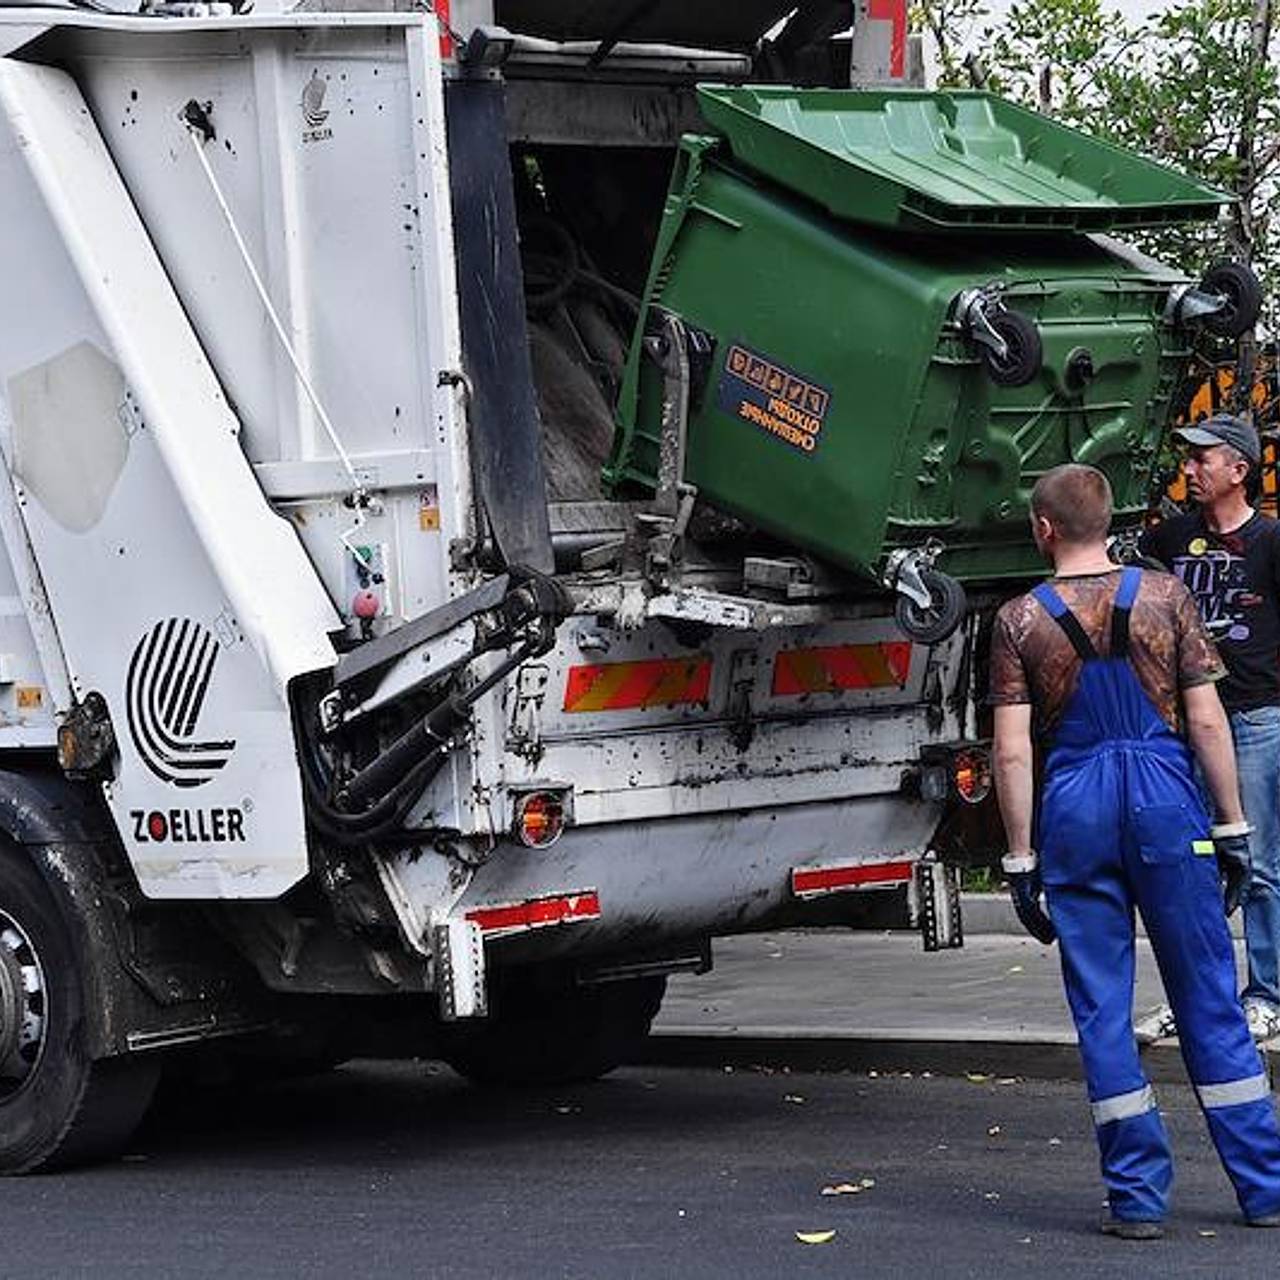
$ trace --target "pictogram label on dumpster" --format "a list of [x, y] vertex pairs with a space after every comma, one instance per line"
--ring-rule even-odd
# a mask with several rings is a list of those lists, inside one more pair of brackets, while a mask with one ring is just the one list
[[830, 390], [788, 368], [738, 343], [728, 348], [717, 394], [718, 407], [731, 416], [753, 424], [802, 452], [811, 453], [816, 450], [831, 400]]

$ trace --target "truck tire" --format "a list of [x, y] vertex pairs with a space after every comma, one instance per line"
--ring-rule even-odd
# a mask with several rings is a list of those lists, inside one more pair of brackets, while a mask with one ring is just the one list
[[114, 1155], [132, 1134], [150, 1102], [160, 1072], [157, 1058], [110, 1058], [93, 1060], [87, 1051], [84, 989], [71, 936], [54, 896], [27, 856], [9, 841], [0, 839], [0, 1174], [18, 1174], [59, 1169]]
[[495, 984], [494, 1005], [489, 1019], [480, 1022], [447, 1027], [443, 1058], [453, 1069], [477, 1085], [496, 1087], [563, 1085], [601, 1078], [633, 1055], [645, 1039], [665, 993], [665, 977], [643, 978], [589, 986], [575, 986], [568, 979], [547, 981], [542, 974], [524, 972]]

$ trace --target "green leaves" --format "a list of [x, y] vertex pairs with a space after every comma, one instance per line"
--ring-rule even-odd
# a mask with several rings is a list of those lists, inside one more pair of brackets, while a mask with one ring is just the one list
[[1014, 0], [1005, 16], [993, 22], [982, 0], [918, 0], [913, 13], [937, 59], [939, 87], [984, 87], [1233, 192], [1241, 199], [1238, 213], [1216, 227], [1176, 230], [1146, 237], [1142, 247], [1195, 275], [1224, 252], [1249, 258], [1262, 278], [1274, 317], [1280, 287], [1280, 47], [1280, 17], [1275, 0], [1171, 0], [1167, 8], [1143, 20], [1129, 22], [1102, 0]]

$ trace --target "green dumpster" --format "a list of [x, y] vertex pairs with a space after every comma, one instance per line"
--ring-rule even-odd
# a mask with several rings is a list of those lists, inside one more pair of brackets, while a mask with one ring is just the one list
[[1027, 530], [1028, 490], [1046, 469], [1071, 459], [1100, 467], [1113, 483], [1119, 520], [1137, 521], [1144, 509], [1160, 439], [1199, 324], [1219, 333], [1240, 333], [1256, 316], [1256, 282], [1236, 264], [1225, 263], [1198, 285], [1101, 233], [1215, 217], [1229, 196], [986, 94], [702, 87], [699, 105], [714, 134], [685, 138], [680, 148], [619, 405], [619, 425], [605, 481], [617, 493], [651, 492], [677, 485], [765, 533], [903, 595], [908, 617], [924, 633], [938, 622], [938, 585], [1026, 576], [1038, 568]]

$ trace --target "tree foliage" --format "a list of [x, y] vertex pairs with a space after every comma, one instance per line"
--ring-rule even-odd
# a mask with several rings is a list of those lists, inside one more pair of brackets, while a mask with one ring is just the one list
[[1146, 247], [1195, 275], [1223, 252], [1251, 261], [1265, 283], [1274, 331], [1280, 285], [1280, 37], [1269, 0], [1177, 0], [1142, 21], [1128, 21], [1100, 0], [1014, 0], [1006, 14], [995, 20], [982, 0], [919, 0], [913, 14], [933, 51], [940, 87], [984, 87], [1200, 178], [1239, 197], [1233, 215], [1216, 225], [1153, 235]]

